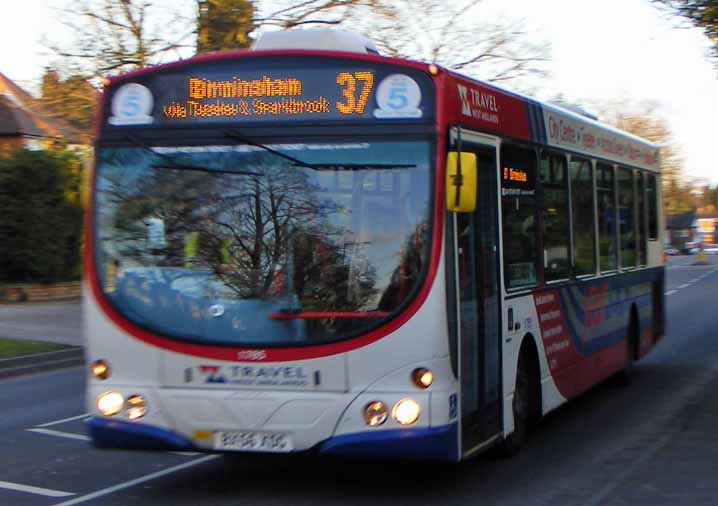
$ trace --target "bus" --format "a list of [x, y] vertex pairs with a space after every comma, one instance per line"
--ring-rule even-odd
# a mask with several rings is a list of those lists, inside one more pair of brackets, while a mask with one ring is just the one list
[[295, 453], [459, 461], [492, 447], [515, 454], [537, 419], [609, 377], [628, 378], [636, 363], [664, 334], [663, 224], [658, 146], [561, 107], [537, 101], [435, 65], [381, 56], [368, 38], [328, 29], [266, 33], [250, 50], [213, 53], [135, 71], [107, 80], [97, 123], [96, 153], [86, 239], [84, 311], [88, 366], [88, 432], [95, 447], [250, 454]]

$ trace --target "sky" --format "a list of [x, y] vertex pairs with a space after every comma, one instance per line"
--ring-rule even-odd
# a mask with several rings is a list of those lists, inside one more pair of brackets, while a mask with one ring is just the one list
[[[524, 26], [536, 39], [550, 43], [549, 79], [536, 92], [536, 98], [545, 99], [561, 95], [575, 102], [586, 104], [626, 101], [635, 104], [650, 102], [656, 105], [656, 112], [665, 118], [673, 134], [673, 139], [684, 161], [684, 173], [690, 177], [703, 179], [718, 185], [718, 158], [715, 147], [717, 126], [714, 117], [718, 112], [718, 71], [705, 56], [710, 43], [699, 28], [677, 28], [679, 21], [662, 13], [647, 0], [604, 0], [600, 2], [584, 0], [485, 0], [479, 11], [482, 15], [507, 19], [522, 19]], [[3, 29], [0, 33], [0, 72], [30, 91], [35, 91], [44, 67], [54, 59], [42, 43], [43, 37], [61, 41], [71, 36], [59, 22], [53, 7], [73, 6], [73, 0], [24, 0], [3, 8]]]

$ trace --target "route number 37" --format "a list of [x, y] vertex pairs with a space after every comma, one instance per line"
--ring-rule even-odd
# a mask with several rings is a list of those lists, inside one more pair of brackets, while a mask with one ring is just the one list
[[[338, 85], [343, 87], [342, 92], [345, 102], [336, 102], [337, 109], [341, 114], [348, 115], [355, 113], [360, 114], [364, 113], [366, 104], [374, 83], [374, 73], [365, 71], [359, 71], [354, 73], [342, 72], [337, 75], [336, 82]], [[357, 82], [359, 82], [361, 87], [357, 96]]]

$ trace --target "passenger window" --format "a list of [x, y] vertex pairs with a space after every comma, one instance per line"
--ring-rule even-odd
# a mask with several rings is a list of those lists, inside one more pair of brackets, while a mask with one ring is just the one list
[[632, 170], [620, 167], [618, 171], [619, 222], [619, 227], [621, 254], [621, 268], [636, 267], [636, 249], [635, 226], [634, 213], [635, 215], [634, 180]]
[[616, 270], [617, 266], [616, 259], [617, 254], [616, 233], [616, 217], [614, 183], [614, 167], [600, 163], [597, 166], [597, 191], [599, 240], [599, 254], [600, 268], [602, 272]]
[[635, 171], [636, 181], [636, 214], [637, 232], [637, 236], [639, 256], [639, 264], [644, 267], [647, 263], [646, 224], [645, 219], [645, 205], [646, 201], [644, 191], [644, 174], [639, 171]]
[[568, 195], [566, 171], [566, 158], [562, 155], [543, 152], [541, 157], [540, 164], [540, 177], [542, 185], [543, 195], [541, 211], [543, 228], [543, 249], [544, 275], [546, 281], [565, 279], [569, 277], [569, 262], [568, 258], [569, 242], [568, 209]]
[[572, 158], [570, 164], [571, 189], [572, 195], [573, 241], [573, 267], [575, 275], [587, 275], [596, 273], [595, 250], [595, 221], [593, 183], [593, 168], [590, 160], [579, 158]]
[[504, 273], [506, 287], [510, 289], [535, 284], [537, 280], [536, 213], [535, 178], [536, 174], [536, 153], [532, 150], [508, 145], [503, 147], [501, 151], [502, 182], [501, 186], [502, 202]]
[[648, 205], [648, 240], [657, 240], [658, 236], [657, 202], [656, 181], [656, 176], [652, 174], [646, 174], [646, 197]]

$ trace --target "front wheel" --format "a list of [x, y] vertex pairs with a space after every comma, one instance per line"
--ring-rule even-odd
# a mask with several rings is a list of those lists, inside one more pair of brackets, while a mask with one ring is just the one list
[[514, 456], [519, 452], [520, 448], [525, 442], [527, 437], [530, 418], [531, 394], [532, 396], [531, 381], [528, 365], [527, 354], [522, 352], [518, 359], [516, 382], [512, 405], [512, 409], [514, 421], [514, 431], [502, 441], [500, 450], [503, 456], [508, 457]]

